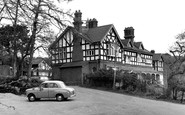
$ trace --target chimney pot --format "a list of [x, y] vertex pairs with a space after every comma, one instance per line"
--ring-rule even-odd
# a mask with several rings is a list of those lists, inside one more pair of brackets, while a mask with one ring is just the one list
[[91, 18], [88, 22], [88, 27], [90, 28], [94, 28], [98, 26], [98, 22], [94, 17], [92, 20]]
[[78, 11], [76, 10], [74, 15], [75, 15], [73, 24], [74, 24], [75, 29], [80, 32], [82, 31], [82, 25], [83, 23], [81, 19], [82, 15], [81, 11], [79, 9]]
[[134, 41], [134, 36], [135, 38], [134, 33], [134, 28], [132, 27], [126, 27], [124, 31], [125, 36], [124, 37], [125, 39], [129, 39], [133, 41]]

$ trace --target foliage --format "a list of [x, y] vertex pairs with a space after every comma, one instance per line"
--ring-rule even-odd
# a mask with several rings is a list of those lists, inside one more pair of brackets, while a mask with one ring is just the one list
[[[68, 2], [72, 0], [59, 0], [55, 1], [51, 0], [6, 0], [0, 0], [0, 21], [5, 21], [11, 23], [15, 26], [18, 25], [27, 25], [29, 31], [29, 39], [26, 51], [26, 54], [30, 53], [29, 54], [28, 76], [31, 77], [32, 58], [35, 51], [36, 50], [42, 47], [46, 52], [48, 46], [51, 42], [54, 37], [54, 33], [52, 29], [52, 28], [56, 28], [60, 31], [64, 30], [64, 29], [69, 22], [70, 24], [69, 17], [72, 17], [70, 11], [71, 10], [66, 10], [66, 11], [57, 6], [60, 2], [61, 1], [66, 1]], [[13, 65], [14, 72], [14, 76], [17, 71], [16, 68], [16, 58], [17, 52], [14, 52], [13, 56], [14, 62], [14, 67]], [[14, 40], [14, 45], [17, 45], [16, 42], [19, 42]], [[16, 34], [14, 31], [14, 36], [15, 38]], [[4, 45], [8, 45], [10, 44], [6, 44]], [[7, 43], [9, 42], [4, 42]]]
[[[20, 74], [21, 72], [23, 67], [21, 66], [24, 62], [26, 60], [24, 60], [29, 54], [27, 47], [28, 48], [29, 37], [28, 34], [29, 32], [26, 26], [22, 25], [16, 25], [12, 26], [8, 25], [0, 28], [0, 42], [2, 46], [3, 46], [5, 51], [9, 53], [8, 54], [1, 57], [5, 57], [3, 58], [3, 62], [5, 60], [6, 64], [9, 60], [9, 62], [12, 62], [16, 63], [17, 68], [18, 67], [20, 66]], [[13, 56], [15, 52], [15, 56], [16, 60], [13, 59]], [[8, 64], [12, 66], [14, 65], [11, 63]], [[15, 61], [17, 62], [14, 62]]]
[[[13, 26], [7, 25], [8, 26], [4, 26], [0, 28], [0, 41], [1, 45], [5, 47], [7, 50], [7, 52], [11, 53], [11, 51], [15, 50], [12, 48], [16, 46], [14, 45], [18, 46], [16, 48], [16, 50], [21, 50], [22, 48], [26, 49], [25, 48], [29, 40], [28, 36], [28, 32], [30, 31], [28, 31], [26, 26], [20, 25]], [[14, 40], [16, 39], [16, 44], [14, 44]]]
[[[116, 82], [122, 85], [120, 86], [122, 87], [118, 87], [116, 88], [120, 88], [126, 91], [131, 92], [137, 91], [146, 92], [146, 82], [144, 82], [140, 80], [137, 78], [137, 74], [133, 73], [130, 73], [126, 71], [120, 70], [116, 72]], [[110, 69], [109, 70], [103, 69], [98, 70], [97, 72], [91, 73], [87, 75], [87, 79], [90, 81], [86, 84], [88, 84], [92, 86], [101, 86], [111, 88], [113, 84], [113, 78], [114, 70]]]
[[21, 94], [25, 94], [26, 89], [34, 87], [38, 87], [43, 81], [39, 80], [41, 79], [36, 78], [24, 79], [26, 78], [20, 79], [12, 77], [0, 77], [0, 93], [8, 93]]
[[90, 81], [86, 84], [88, 84], [92, 86], [99, 86], [108, 87], [112, 87], [111, 84], [112, 86], [113, 77], [112, 76], [114, 71], [111, 69], [109, 70], [103, 69], [100, 70], [93, 73], [88, 74], [87, 77], [87, 79]]

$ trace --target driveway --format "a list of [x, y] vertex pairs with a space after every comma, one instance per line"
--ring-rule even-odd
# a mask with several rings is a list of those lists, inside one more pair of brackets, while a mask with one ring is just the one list
[[76, 89], [77, 96], [73, 98], [68, 100], [69, 101], [58, 102], [54, 100], [44, 100], [33, 102], [28, 102], [26, 97], [24, 96], [18, 96], [11, 94], [0, 94], [0, 114], [5, 115], [184, 115], [185, 113], [185, 105], [177, 104], [170, 103], [166, 102], [152, 100], [140, 98], [126, 95], [103, 91], [92, 89], [84, 88], [76, 86], [73, 87]]

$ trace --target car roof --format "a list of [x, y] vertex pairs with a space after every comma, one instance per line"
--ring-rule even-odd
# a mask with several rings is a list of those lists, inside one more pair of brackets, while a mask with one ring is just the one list
[[62, 81], [54, 80], [51, 80], [47, 81], [42, 82], [44, 83], [65, 83]]

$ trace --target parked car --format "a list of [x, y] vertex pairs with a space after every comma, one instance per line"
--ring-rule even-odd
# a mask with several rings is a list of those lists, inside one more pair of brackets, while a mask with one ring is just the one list
[[37, 87], [31, 88], [26, 90], [26, 96], [27, 96], [29, 101], [41, 100], [39, 99], [43, 98], [54, 98], [58, 101], [67, 100], [68, 98], [76, 96], [76, 94], [74, 88], [71, 88], [65, 85], [65, 83], [61, 81], [56, 81], [52, 80], [54, 81], [46, 81], [41, 83], [39, 87]]

